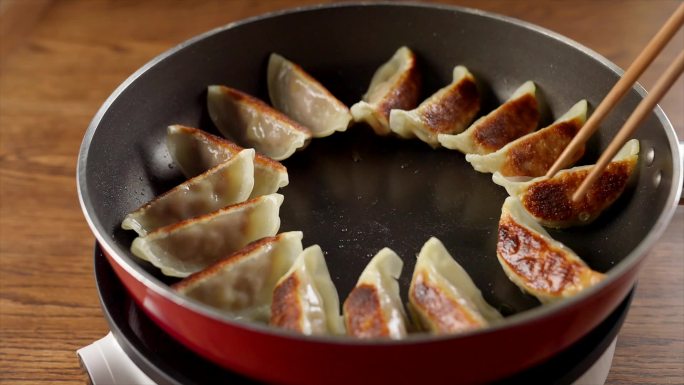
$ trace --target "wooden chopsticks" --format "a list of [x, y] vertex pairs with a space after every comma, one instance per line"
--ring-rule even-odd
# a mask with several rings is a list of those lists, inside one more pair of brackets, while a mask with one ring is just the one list
[[[583, 145], [596, 130], [603, 119], [615, 106], [627, 92], [668, 42], [684, 23], [684, 4], [683, 2], [653, 38], [603, 100], [546, 174], [549, 178], [554, 176], [559, 170], [569, 163], [571, 157], [579, 147]], [[643, 99], [605, 150], [589, 174], [580, 185], [573, 195], [573, 201], [579, 201], [603, 171], [613, 157], [630, 137], [638, 126], [672, 85], [684, 69], [684, 52], [683, 50], [658, 80], [648, 96]]]

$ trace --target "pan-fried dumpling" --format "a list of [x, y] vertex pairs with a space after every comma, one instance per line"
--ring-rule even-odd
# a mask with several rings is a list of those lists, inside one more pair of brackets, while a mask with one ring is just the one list
[[344, 327], [342, 318], [339, 314], [339, 299], [337, 291], [330, 277], [322, 251], [318, 245], [314, 245], [307, 248], [298, 256], [290, 269], [278, 282], [274, 291], [271, 312], [270, 324], [276, 326], [308, 335], [337, 334], [344, 334]]
[[125, 217], [121, 225], [123, 229], [132, 230], [143, 236], [156, 229], [186, 219], [209, 213], [226, 206], [246, 200], [249, 196], [252, 190], [254, 182], [254, 149], [245, 149], [229, 160], [177, 186], [171, 190], [157, 197]]
[[225, 86], [213, 85], [208, 87], [208, 109], [210, 117], [220, 132], [228, 138], [247, 147], [253, 147], [258, 152], [276, 160], [283, 160], [292, 155], [296, 150], [305, 146], [311, 138], [310, 130], [289, 118], [256, 98], [234, 89]]
[[456, 333], [485, 326], [502, 318], [500, 314], [484, 300], [481, 293], [467, 273], [451, 256], [440, 241], [433, 237], [425, 243], [418, 256], [409, 291], [409, 308], [416, 323], [422, 328], [435, 334]]
[[591, 269], [571, 250], [561, 243], [553, 239], [523, 208], [519, 201], [513, 197], [508, 197], [504, 202], [498, 230], [497, 256], [500, 263], [509, 279], [523, 290], [539, 299], [544, 304], [575, 295], [585, 288], [595, 285], [603, 279], [604, 275]]
[[270, 57], [268, 67], [268, 91], [271, 102], [274, 107], [311, 130], [312, 136], [316, 138], [328, 136], [337, 131], [345, 131], [348, 127], [352, 118], [349, 109], [329, 92], [325, 87], [303, 70], [300, 66], [289, 61], [280, 55], [273, 53]]
[[409, 111], [394, 109], [390, 112], [389, 123], [390, 129], [403, 138], [411, 138], [415, 136], [435, 148], [439, 146], [437, 135], [461, 133], [473, 119], [479, 111], [480, 105], [479, 93], [473, 75], [463, 66], [456, 66], [453, 71], [453, 80], [449, 85], [441, 89], [420, 104], [416, 109]]
[[356, 286], [351, 292], [343, 304], [344, 321], [348, 335], [360, 338], [383, 338], [401, 339], [407, 335], [406, 317], [400, 297], [398, 279], [404, 264], [395, 252], [388, 248], [383, 248], [369, 263], [361, 275]]
[[593, 165], [577, 167], [560, 171], [553, 177], [549, 179], [544, 176], [525, 181], [517, 180], [522, 178], [507, 178], [496, 172], [492, 178], [494, 182], [504, 187], [510, 195], [519, 199], [527, 212], [537, 221], [544, 226], [558, 228], [588, 224], [598, 217], [601, 212], [615, 201], [624, 190], [630, 177], [637, 165], [639, 149], [639, 141], [634, 139], [627, 142], [611, 161], [597, 180], [590, 188], [585, 196], [578, 202], [572, 201], [572, 196], [582, 182], [592, 169]]
[[505, 103], [487, 115], [480, 118], [463, 132], [457, 135], [439, 134], [438, 139], [442, 146], [465, 153], [484, 154], [494, 152], [510, 142], [535, 130], [538, 124], [540, 116], [536, 94], [536, 87], [532, 81], [528, 81], [518, 88]]
[[[230, 159], [240, 152], [243, 148], [227, 140], [195, 128], [179, 125], [172, 125], [167, 128], [167, 146], [172, 157], [186, 177], [191, 178]], [[254, 159], [254, 186], [249, 198], [270, 194], [287, 185], [289, 181], [286, 168], [279, 162], [257, 153]]]
[[355, 122], [367, 122], [378, 135], [386, 135], [390, 133], [389, 122], [389, 114], [392, 109], [411, 110], [417, 105], [420, 92], [421, 78], [414, 53], [408, 47], [401, 47], [395, 53], [390, 60], [379, 67], [373, 76], [368, 90], [363, 96], [362, 101], [358, 102], [351, 107], [351, 113]]
[[[549, 126], [514, 140], [495, 152], [484, 155], [474, 154], [467, 154], [466, 159], [478, 172], [488, 172], [492, 173], [498, 171], [505, 176], [527, 176], [534, 177], [544, 175], [584, 124], [586, 119], [587, 101], [581, 100], [555, 122]], [[571, 163], [578, 161], [584, 153], [584, 145], [572, 156]]]
[[289, 270], [295, 259], [302, 251], [302, 232], [297, 231], [278, 234], [274, 237], [267, 237], [251, 243], [245, 247], [205, 269], [186, 278], [173, 286], [174, 290], [184, 295], [221, 310], [236, 318], [267, 323], [270, 317], [270, 305], [272, 300], [273, 290], [278, 280]]
[[183, 277], [204, 269], [218, 260], [242, 248], [253, 241], [276, 234], [280, 226], [279, 209], [284, 197], [279, 194], [270, 194], [221, 209], [212, 213], [160, 228], [143, 237], [135, 238], [130, 249], [136, 256], [151, 263], [161, 269], [162, 273], [170, 276]]

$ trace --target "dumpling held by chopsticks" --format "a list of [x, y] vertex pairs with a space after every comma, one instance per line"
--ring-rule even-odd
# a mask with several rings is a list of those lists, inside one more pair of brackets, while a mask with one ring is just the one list
[[505, 187], [510, 195], [519, 199], [525, 210], [537, 221], [544, 226], [556, 228], [560, 228], [591, 223], [595, 219], [623, 193], [632, 174], [636, 168], [639, 150], [639, 140], [633, 139], [626, 143], [601, 174], [599, 178], [578, 202], [572, 201], [572, 196], [582, 182], [592, 169], [593, 165], [575, 167], [570, 169], [562, 170], [552, 178], [540, 177], [529, 180], [519, 180], [522, 178], [506, 178], [497, 171], [492, 178], [495, 183]]

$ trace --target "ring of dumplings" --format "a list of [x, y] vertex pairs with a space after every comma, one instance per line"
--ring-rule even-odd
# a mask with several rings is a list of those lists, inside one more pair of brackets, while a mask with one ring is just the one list
[[[582, 201], [573, 202], [570, 197], [593, 165], [563, 170], [550, 179], [543, 175], [586, 121], [587, 102], [582, 99], [550, 125], [537, 130], [540, 118], [535, 83], [527, 80], [499, 107], [474, 121], [481, 108], [476, 79], [465, 66], [454, 66], [452, 81], [419, 104], [421, 77], [413, 51], [403, 46], [376, 71], [362, 100], [348, 108], [298, 65], [277, 54], [271, 54], [267, 70], [268, 92], [272, 105], [225, 85], [209, 85], [207, 100], [209, 116], [227, 140], [188, 126], [174, 125], [167, 129], [167, 147], [176, 164], [188, 180], [125, 216], [121, 227], [139, 233], [131, 245], [132, 254], [155, 265], [164, 274], [184, 279], [171, 286], [178, 294], [221, 310], [232, 318], [264, 323], [305, 335], [346, 335], [358, 338], [404, 338], [411, 333], [455, 334], [501, 322], [504, 317], [486, 300], [468, 274], [437, 238], [428, 239], [418, 254], [404, 308], [397, 280], [403, 268], [403, 261], [391, 248], [383, 248], [371, 259], [342, 306], [320, 246], [302, 247], [302, 231], [280, 232], [279, 209], [285, 197], [276, 192], [289, 183], [287, 171], [279, 162], [306, 146], [310, 140], [346, 130], [354, 122], [368, 124], [376, 134], [421, 140], [434, 148], [441, 146], [461, 152], [476, 171], [493, 173], [493, 182], [504, 187], [510, 195], [502, 206], [496, 249], [497, 259], [511, 281], [543, 304], [564, 299], [600, 282], [605, 276], [591, 269], [576, 253], [551, 237], [544, 227], [560, 228], [590, 223], [624, 191], [638, 161], [639, 143], [635, 140], [626, 143]], [[585, 153], [583, 147], [572, 156], [575, 162]]]

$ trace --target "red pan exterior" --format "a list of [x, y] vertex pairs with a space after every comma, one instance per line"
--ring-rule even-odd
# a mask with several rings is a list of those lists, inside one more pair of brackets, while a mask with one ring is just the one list
[[365, 345], [341, 343], [327, 343], [304, 338], [286, 337], [240, 328], [205, 315], [172, 301], [147, 287], [129, 273], [105, 252], [108, 259], [138, 305], [168, 333], [201, 355], [224, 367], [267, 382], [295, 384], [335, 384], [422, 383], [429, 384], [484, 383], [512, 375], [538, 363], [569, 346], [605, 319], [625, 297], [634, 283], [640, 263], [594, 295], [550, 315], [503, 329], [457, 338], [414, 343]]

